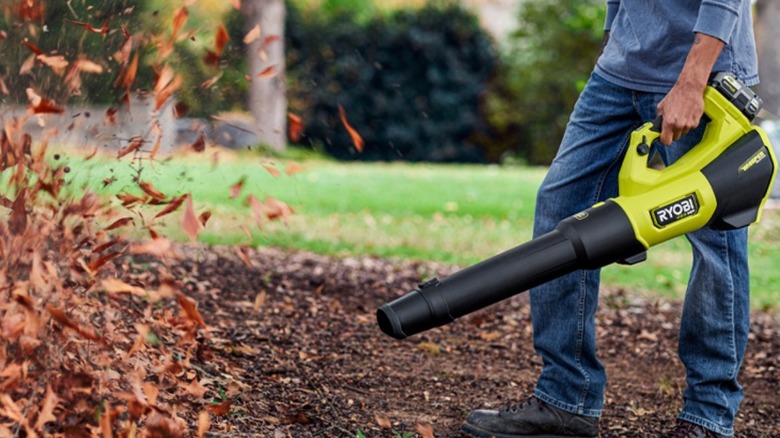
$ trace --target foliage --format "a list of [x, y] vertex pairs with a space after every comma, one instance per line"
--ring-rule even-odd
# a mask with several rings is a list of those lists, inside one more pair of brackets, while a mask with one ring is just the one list
[[[304, 143], [318, 145], [339, 159], [433, 161], [483, 161], [483, 152], [470, 138], [484, 127], [478, 111], [478, 100], [496, 63], [491, 41], [472, 15], [454, 4], [442, 6], [430, 6], [417, 10], [404, 10], [385, 16], [377, 16], [363, 23], [347, 8], [335, 10], [331, 16], [305, 15], [293, 5], [288, 5], [287, 42], [289, 98], [291, 112], [302, 115], [305, 125]], [[357, 152], [339, 114], [339, 107], [343, 108], [347, 122], [357, 130], [366, 143], [362, 154]]]
[[497, 73], [484, 100], [485, 115], [492, 129], [491, 136], [488, 140], [491, 159], [505, 151], [514, 151], [533, 164], [548, 164], [556, 151], [575, 101], [591, 71], [599, 52], [606, 4], [601, 0], [569, 1], [531, 0], [522, 4], [520, 12], [520, 28], [511, 37]]

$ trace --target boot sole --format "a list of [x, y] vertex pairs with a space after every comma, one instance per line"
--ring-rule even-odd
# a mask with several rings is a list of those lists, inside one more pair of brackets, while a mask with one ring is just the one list
[[568, 435], [534, 434], [536, 435], [505, 434], [497, 433], [488, 431], [467, 423], [463, 423], [461, 430], [472, 435], [483, 438], [525, 438], [529, 437], [538, 438], [574, 438], [578, 437], [583, 438], [597, 438], [597, 435], [590, 436]]

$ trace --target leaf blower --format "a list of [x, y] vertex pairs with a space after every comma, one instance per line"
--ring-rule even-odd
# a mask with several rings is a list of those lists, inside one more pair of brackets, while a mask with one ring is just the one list
[[750, 123], [761, 108], [761, 100], [753, 91], [730, 74], [721, 72], [713, 75], [704, 93], [706, 125], [702, 140], [676, 162], [662, 169], [651, 168], [648, 164], [652, 143], [660, 137], [661, 119], [646, 123], [631, 134], [629, 147], [618, 176], [619, 196], [597, 204], [563, 220], [550, 232], [440, 280], [434, 278], [421, 284], [411, 292], [377, 309], [378, 325], [384, 333], [399, 339], [451, 322], [460, 317], [576, 270], [601, 268], [612, 263], [634, 264], [646, 260], [646, 250], [655, 245], [706, 226], [716, 229], [737, 229], [758, 221], [776, 174], [777, 161], [765, 131]]

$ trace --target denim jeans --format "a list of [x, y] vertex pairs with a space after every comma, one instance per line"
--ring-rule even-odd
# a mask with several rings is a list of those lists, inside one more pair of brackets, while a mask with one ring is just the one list
[[[678, 417], [725, 435], [733, 435], [733, 421], [743, 395], [737, 376], [745, 351], [749, 328], [749, 285], [746, 230], [720, 231], [705, 228], [687, 235], [693, 250], [693, 264], [681, 319], [678, 353], [687, 370], [683, 410]], [[635, 91], [612, 84], [594, 73], [580, 96], [572, 114], [559, 150], [538, 193], [534, 229], [535, 236], [551, 231], [560, 220], [618, 194], [617, 178], [631, 132], [643, 123], [655, 118], [657, 105], [665, 95]], [[543, 360], [543, 369], [536, 386], [535, 396], [547, 403], [569, 412], [587, 416], [601, 416], [606, 377], [604, 368], [596, 356], [595, 314], [597, 310], [600, 271], [583, 269], [530, 290], [535, 349]], [[704, 124], [669, 146], [656, 148], [665, 163], [672, 163], [699, 141], [704, 129]]]

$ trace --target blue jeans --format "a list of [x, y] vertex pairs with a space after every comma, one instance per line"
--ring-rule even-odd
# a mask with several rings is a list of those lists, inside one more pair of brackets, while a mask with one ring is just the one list
[[[737, 377], [746, 347], [749, 328], [749, 284], [746, 229], [731, 231], [716, 231], [705, 228], [687, 235], [693, 249], [693, 263], [681, 320], [678, 353], [687, 370], [687, 388], [684, 393], [684, 407], [679, 417], [724, 435], [733, 435], [733, 420], [743, 396]], [[617, 86], [593, 74], [581, 95], [572, 114], [559, 150], [538, 193], [534, 229], [535, 236], [551, 231], [560, 220], [618, 194], [617, 177], [631, 131], [655, 117], [657, 105], [665, 95], [639, 92]], [[535, 396], [549, 404], [569, 412], [587, 416], [601, 416], [606, 377], [604, 368], [596, 356], [595, 314], [597, 309], [600, 271], [583, 269], [530, 290], [535, 350], [543, 358], [543, 369], [536, 386]], [[703, 132], [704, 124], [668, 147], [657, 148], [665, 163], [672, 163], [699, 141]]]

